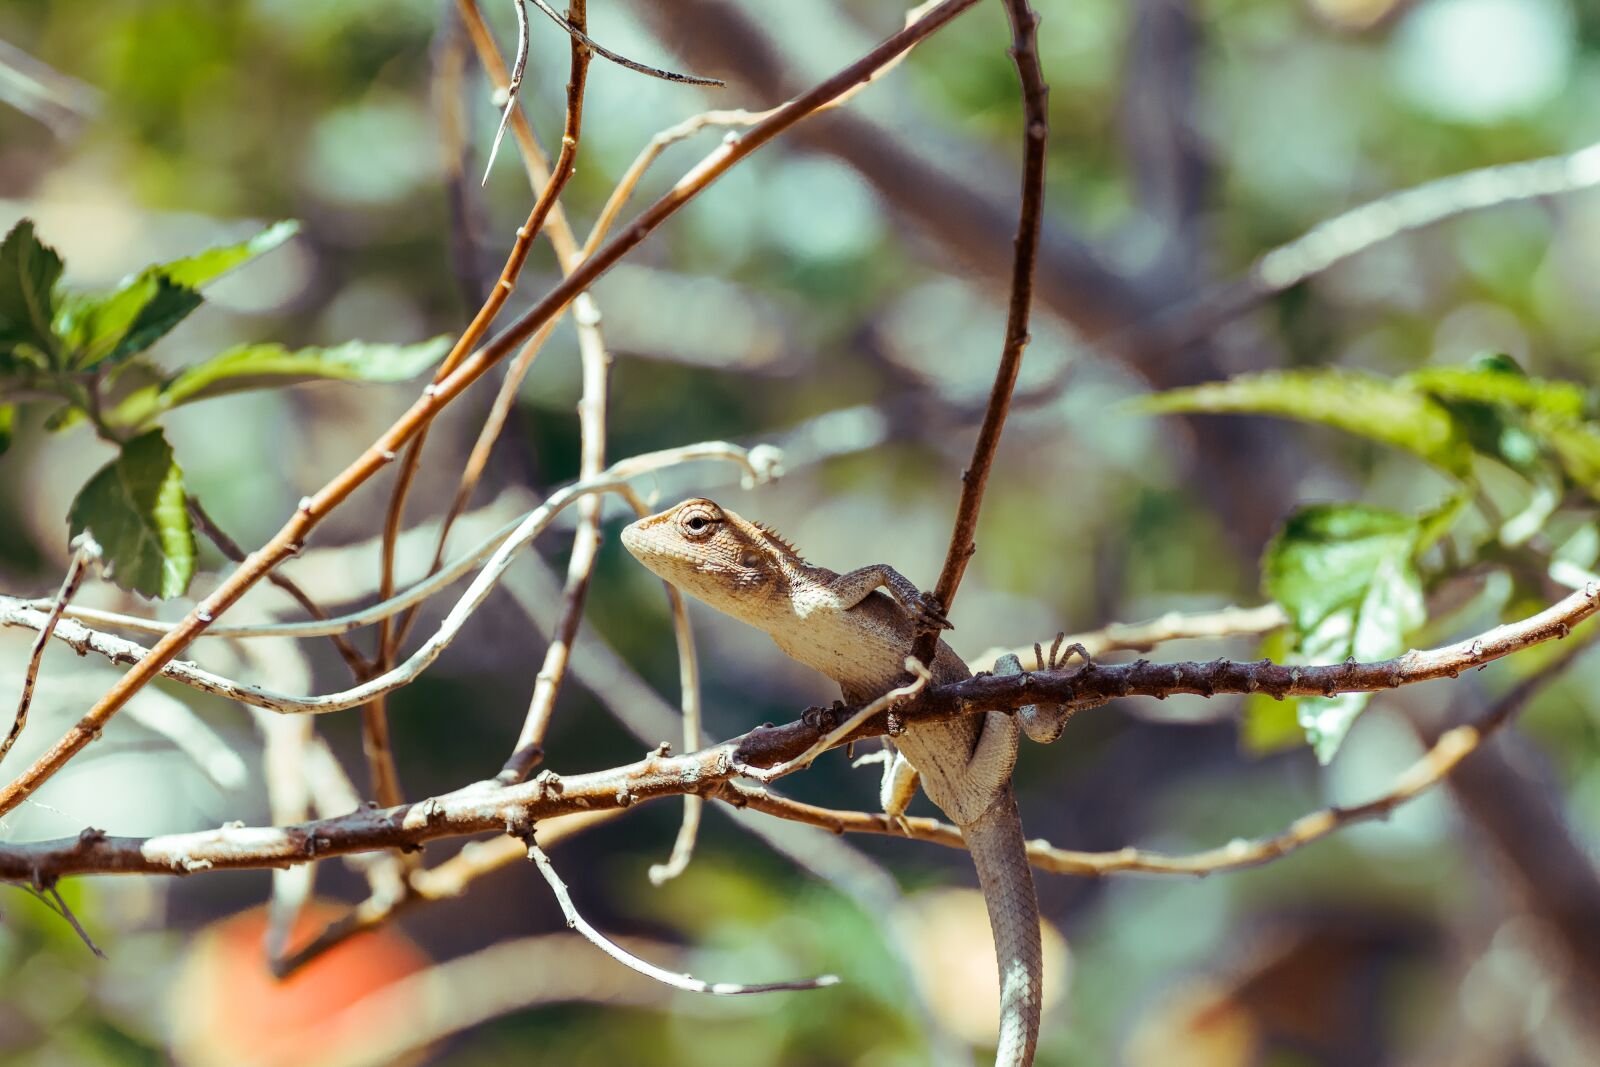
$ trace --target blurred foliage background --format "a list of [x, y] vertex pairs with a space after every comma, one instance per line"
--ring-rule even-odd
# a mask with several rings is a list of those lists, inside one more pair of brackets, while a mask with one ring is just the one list
[[[1600, 138], [1600, 7], [1575, 0], [1035, 0], [1052, 97], [1046, 273], [1021, 389], [1031, 395], [1007, 429], [952, 639], [963, 654], [1167, 611], [1259, 602], [1261, 547], [1297, 503], [1345, 499], [1416, 512], [1439, 503], [1446, 484], [1414, 458], [1323, 429], [1231, 417], [1188, 422], [1131, 415], [1123, 399], [1250, 369], [1339, 366], [1391, 375], [1502, 351], [1539, 376], [1591, 383], [1600, 342], [1600, 193], [1502, 206], [1380, 244], [1178, 352], [1127, 342], [1123, 331], [1245, 269], [1260, 253], [1353, 204], [1466, 168], [1574, 151]], [[778, 526], [814, 561], [842, 569], [881, 559], [931, 585], [999, 345], [1019, 150], [1017, 89], [999, 4], [965, 15], [853, 102], [742, 164], [595, 287], [616, 361], [609, 435], [613, 457], [714, 437], [785, 445], [791, 473], [749, 494], [711, 467], [661, 476], [663, 503], [700, 491]], [[208, 303], [156, 350], [173, 367], [247, 340], [412, 342], [459, 331], [498, 270], [530, 193], [509, 145], [483, 189], [475, 184], [497, 116], [477, 67], [450, 93], [437, 74], [464, 44], [449, 4], [419, 0], [0, 2], [0, 230], [28, 215], [83, 287], [294, 217], [299, 237], [207, 291]], [[1447, 790], [1266, 867], [1202, 880], [1039, 878], [1044, 911], [1064, 941], [1040, 1063], [1170, 1065], [1593, 1064], [1600, 1002], [1600, 713], [1595, 665], [1579, 665]], [[669, 851], [680, 807], [662, 802], [562, 844], [555, 858], [588, 916], [608, 931], [685, 945], [679, 964], [703, 977], [758, 981], [834, 970], [842, 987], [740, 1002], [628, 1001], [598, 953], [560, 956], [573, 984], [422, 1053], [428, 1063], [911, 1064], [934, 1060], [909, 992], [915, 980], [960, 1043], [989, 1034], [959, 1012], [993, 964], [982, 935], [963, 953], [932, 955], [981, 919], [973, 899], [938, 892], [974, 881], [961, 855], [895, 840], [845, 842], [894, 872], [916, 946], [908, 978], [877, 915], [713, 812], [689, 872], [659, 889], [644, 874]], [[1418, 730], [1481, 707], [1527, 668], [1515, 663], [1379, 698], [1326, 769], [1304, 747], [1265, 756], [1241, 746], [1237, 701], [1120, 702], [1078, 718], [1055, 748], [1024, 750], [1017, 785], [1028, 833], [1065, 847], [1193, 849], [1274, 831], [1302, 811], [1375, 793], [1419, 752]], [[268, 1008], [264, 996], [228, 1007], [196, 992], [246, 981], [197, 969], [220, 921], [267, 898], [264, 872], [165, 881], [99, 878], [70, 885], [69, 901], [111, 959], [94, 960], [63, 923], [19, 891], [0, 905], [0, 1060], [20, 1065], [238, 1062], [213, 1036]], [[563, 203], [582, 230], [650, 135], [706, 107], [769, 107], [900, 25], [900, 7], [863, 1], [643, 0], [592, 5], [593, 36], [640, 60], [730, 79], [722, 91], [667, 84], [596, 62], [577, 171]], [[414, 387], [324, 385], [248, 394], [174, 412], [165, 425], [191, 489], [237, 541], [252, 547], [406, 406]], [[199, 713], [245, 762], [226, 774], [125, 720], [0, 827], [5, 838], [156, 833], [268, 819], [256, 729], [239, 708], [161, 688]], [[493, 772], [513, 740], [543, 643], [509, 598], [496, 597], [437, 666], [391, 703], [407, 795], [444, 791]], [[0, 567], [6, 592], [41, 596], [60, 583], [71, 495], [112, 453], [82, 428], [52, 435], [29, 406], [0, 468]], [[356, 985], [563, 925], [537, 873], [513, 866], [456, 899], [417, 910], [348, 968]], [[738, 624], [697, 611], [709, 732], [724, 737], [837, 695]], [[577, 350], [565, 324], [531, 374], [479, 501], [568, 481], [577, 472]], [[676, 662], [659, 586], [607, 538], [586, 621], [675, 702]], [[386, 484], [380, 479], [323, 525], [307, 558], [287, 568], [332, 604], [370, 595]], [[554, 769], [591, 770], [638, 757], [638, 745], [584, 690], [566, 686], [547, 748]], [[116, 673], [55, 649], [15, 765], [33, 757]], [[441, 514], [491, 394], [480, 386], [436, 425], [412, 514]], [[568, 44], [536, 16], [524, 107], [547, 146], [559, 139]], [[224, 648], [205, 653], [283, 689], [340, 688], [349, 675], [325, 645], [241, 660]], [[832, 759], [787, 784], [798, 797], [863, 809], [875, 804], [876, 776]], [[471, 124], [465, 183], [450, 190], [441, 123], [461, 112]], [[316, 722], [364, 787], [356, 716]], [[671, 148], [644, 188], [658, 194], [714, 141]], [[522, 307], [558, 275], [541, 243], [511, 304]], [[358, 900], [360, 876], [327, 862], [317, 887], [328, 900]], [[1162, 649], [1168, 659], [1252, 653], [1246, 641]], [[6, 633], [4, 663], [18, 681], [30, 634]], [[1481, 608], [1433, 635], [1442, 641], [1495, 621]], [[488, 8], [506, 49], [515, 38], [508, 4]], [[191, 595], [210, 589], [222, 560], [210, 552]], [[238, 967], [257, 966], [254, 938], [241, 938]], [[562, 533], [538, 547], [560, 565]]]

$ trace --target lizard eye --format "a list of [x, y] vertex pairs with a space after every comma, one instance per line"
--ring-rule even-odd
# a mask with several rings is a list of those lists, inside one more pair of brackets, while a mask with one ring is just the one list
[[712, 535], [721, 516], [702, 505], [685, 510], [679, 517], [679, 525], [684, 535], [696, 539], [703, 539]]

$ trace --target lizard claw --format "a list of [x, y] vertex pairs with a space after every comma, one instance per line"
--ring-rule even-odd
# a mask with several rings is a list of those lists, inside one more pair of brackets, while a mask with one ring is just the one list
[[819, 706], [810, 706], [802, 714], [800, 718], [803, 724], [819, 733], [825, 733], [828, 725], [824, 720], [824, 716], [828, 715], [830, 709]]
[[904, 605], [910, 614], [915, 627], [919, 632], [949, 630], [954, 628], [943, 612], [936, 598], [931, 594], [920, 593]]

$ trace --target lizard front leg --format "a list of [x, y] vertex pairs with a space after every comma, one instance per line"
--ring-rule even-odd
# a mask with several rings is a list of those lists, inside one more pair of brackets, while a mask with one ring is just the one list
[[953, 628], [945, 616], [928, 601], [914, 583], [888, 565], [876, 564], [853, 570], [835, 577], [826, 586], [840, 610], [847, 610], [854, 607], [879, 588], [883, 589], [903, 608], [917, 630], [939, 630]]

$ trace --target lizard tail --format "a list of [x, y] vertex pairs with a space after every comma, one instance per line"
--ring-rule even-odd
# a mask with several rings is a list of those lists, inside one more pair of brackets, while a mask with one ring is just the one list
[[1031, 1067], [1038, 1036], [1042, 999], [1042, 951], [1037, 900], [1014, 794], [1008, 785], [978, 819], [961, 827], [963, 838], [973, 857], [988, 910], [999, 969], [1000, 989], [1000, 1023], [995, 1067]]

